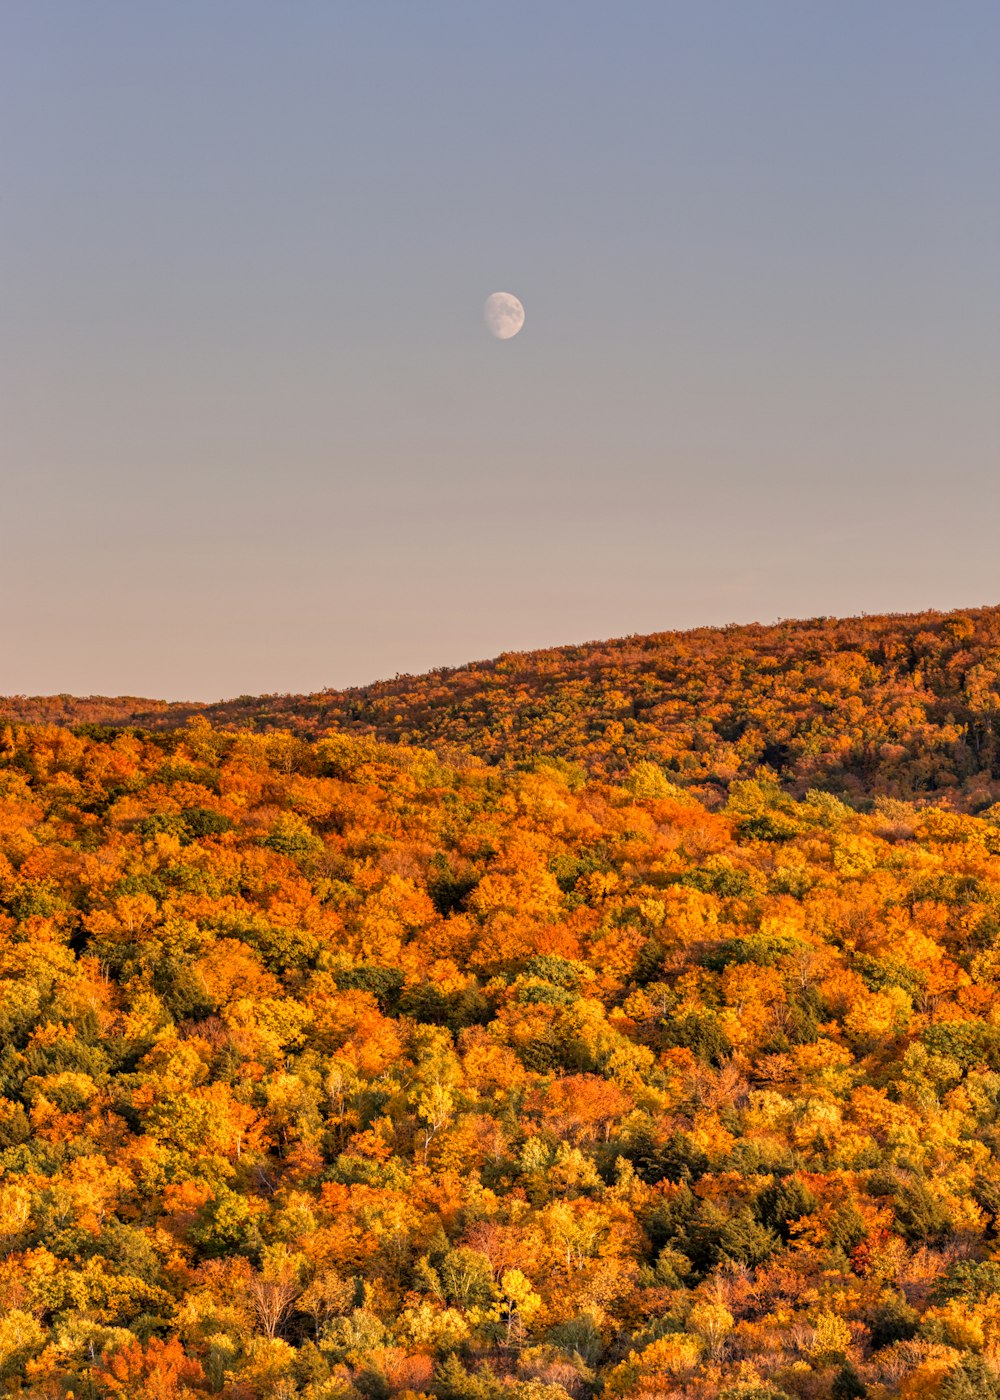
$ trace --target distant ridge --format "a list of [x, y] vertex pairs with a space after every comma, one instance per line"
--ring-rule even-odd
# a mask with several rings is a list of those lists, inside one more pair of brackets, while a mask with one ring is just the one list
[[369, 734], [383, 741], [430, 747], [495, 763], [549, 755], [613, 777], [643, 758], [658, 762], [682, 785], [695, 787], [709, 800], [734, 779], [767, 766], [791, 792], [823, 787], [855, 800], [878, 795], [908, 799], [945, 798], [974, 811], [1000, 799], [1000, 606], [959, 611], [815, 619], [666, 632], [500, 656], [492, 660], [307, 695], [272, 694], [205, 704], [172, 703], [131, 697], [9, 697], [0, 702], [0, 722], [172, 730], [198, 717], [225, 728], [282, 729], [308, 739], [330, 730]]

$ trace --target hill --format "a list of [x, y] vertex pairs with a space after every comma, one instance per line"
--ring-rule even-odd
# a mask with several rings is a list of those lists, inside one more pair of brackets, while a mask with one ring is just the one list
[[331, 730], [372, 735], [384, 741], [433, 747], [445, 756], [472, 755], [493, 764], [545, 754], [577, 763], [594, 775], [620, 776], [641, 758], [657, 762], [682, 786], [695, 788], [708, 801], [718, 800], [732, 780], [767, 766], [793, 794], [817, 786], [857, 800], [873, 795], [944, 799], [973, 810], [1000, 797], [1000, 607], [959, 612], [829, 619], [672, 632], [520, 654], [341, 691], [250, 697], [207, 705], [182, 705], [133, 699], [9, 698], [2, 709], [10, 720], [77, 725], [85, 723], [169, 730], [199, 715], [217, 726], [287, 731], [311, 739]]
[[814, 1400], [995, 1397], [1000, 1321], [1000, 828], [997, 810], [977, 817], [885, 798], [864, 814], [822, 792], [799, 802], [766, 781], [732, 782], [725, 806], [712, 812], [642, 761], [618, 784], [545, 759], [497, 768], [348, 734], [309, 743], [288, 734], [235, 734], [200, 724], [163, 734], [76, 734], [54, 726], [12, 726], [0, 735], [0, 1386], [9, 1395], [131, 1400], [416, 1400]]

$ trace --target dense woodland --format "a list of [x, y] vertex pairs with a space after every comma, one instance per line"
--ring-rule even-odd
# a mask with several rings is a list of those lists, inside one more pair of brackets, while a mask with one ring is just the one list
[[9, 698], [0, 708], [9, 719], [74, 725], [93, 722], [157, 729], [181, 726], [196, 712], [221, 726], [288, 731], [313, 739], [332, 729], [436, 749], [447, 760], [470, 754], [491, 763], [548, 754], [582, 764], [590, 774], [621, 779], [638, 760], [654, 761], [712, 805], [733, 781], [768, 765], [787, 789], [799, 796], [818, 786], [855, 800], [871, 793], [904, 798], [942, 796], [973, 812], [1000, 797], [1000, 607], [962, 612], [817, 620], [660, 634], [535, 653], [504, 655], [491, 662], [308, 696], [247, 697], [210, 706], [173, 705], [136, 699]]
[[[971, 813], [885, 796], [853, 801], [816, 789], [793, 797], [768, 774], [728, 780], [711, 808], [677, 784], [676, 732], [660, 727], [661, 761], [629, 758], [618, 732], [605, 740], [621, 773], [612, 781], [562, 757], [493, 763], [337, 733], [320, 739], [217, 730], [198, 717], [177, 730], [147, 735], [12, 724], [0, 730], [0, 1379], [4, 1394], [84, 1400], [223, 1396], [230, 1400], [585, 1400], [597, 1396], [706, 1400], [1000, 1397], [1000, 805]], [[930, 621], [893, 673], [922, 698], [942, 692], [951, 665], [981, 717], [981, 791], [989, 789], [990, 655], [974, 638], [997, 623], [993, 613]], [[850, 650], [816, 652], [802, 706], [825, 714], [819, 677], [855, 676], [857, 708], [841, 708], [846, 746], [871, 742], [892, 709], [866, 710], [872, 685], [857, 622]], [[771, 670], [785, 688], [767, 693], [764, 643], [786, 653], [800, 632], [758, 634], [746, 704], [792, 715], [789, 655]], [[690, 639], [690, 674], [730, 647], [716, 694], [737, 694], [741, 640], [723, 632]], [[626, 645], [581, 681], [580, 721], [632, 663]], [[974, 742], [955, 722], [950, 764]], [[942, 723], [922, 731], [943, 765]], [[569, 652], [552, 656], [573, 686]]]

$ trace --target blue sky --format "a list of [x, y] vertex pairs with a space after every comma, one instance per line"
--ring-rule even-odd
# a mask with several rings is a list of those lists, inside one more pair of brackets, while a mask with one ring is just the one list
[[[0, 586], [17, 600], [0, 663], [0, 692], [133, 693], [195, 699], [346, 684], [522, 648], [694, 624], [1000, 602], [996, 549], [1000, 452], [1000, 8], [993, 3], [702, 1], [687, 3], [393, 3], [38, 0], [0, 10], [0, 449], [8, 508]], [[524, 332], [504, 344], [485, 334], [481, 302], [497, 288], [517, 293], [528, 311]]]

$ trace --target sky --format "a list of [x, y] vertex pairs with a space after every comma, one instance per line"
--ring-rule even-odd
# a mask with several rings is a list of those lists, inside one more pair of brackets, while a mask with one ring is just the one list
[[[1000, 603], [1000, 7], [992, 0], [503, 0], [240, 0], [13, 0], [0, 7], [0, 583], [3, 600], [0, 693], [126, 694], [191, 700], [335, 687], [542, 646], [688, 626]], [[497, 289], [517, 294], [527, 311], [521, 334], [499, 342], [484, 329], [482, 302]]]

